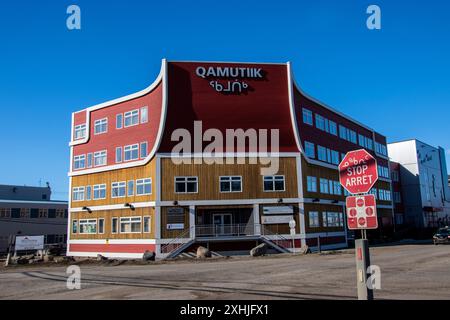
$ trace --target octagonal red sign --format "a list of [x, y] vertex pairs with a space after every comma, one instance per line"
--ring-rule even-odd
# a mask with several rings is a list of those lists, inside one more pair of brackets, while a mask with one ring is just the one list
[[377, 162], [373, 156], [364, 149], [352, 151], [347, 153], [342, 161], [339, 165], [339, 176], [341, 185], [351, 194], [356, 194], [367, 193], [373, 186], [378, 179]]

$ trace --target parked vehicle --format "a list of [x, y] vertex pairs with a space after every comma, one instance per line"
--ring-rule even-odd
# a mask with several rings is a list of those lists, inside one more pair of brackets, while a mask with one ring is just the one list
[[441, 228], [434, 234], [433, 239], [433, 243], [436, 245], [441, 244], [450, 243], [450, 229], [447, 227], [443, 228]]

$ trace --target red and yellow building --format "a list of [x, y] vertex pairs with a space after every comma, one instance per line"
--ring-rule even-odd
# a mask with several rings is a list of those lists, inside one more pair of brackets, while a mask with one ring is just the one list
[[[347, 243], [344, 210], [344, 191], [339, 184], [337, 166], [346, 152], [364, 147], [378, 159], [380, 178], [373, 190], [378, 196], [378, 213], [382, 221], [392, 221], [391, 185], [385, 137], [352, 119], [304, 94], [294, 81], [289, 63], [277, 64], [202, 62], [170, 62], [163, 60], [160, 74], [154, 83], [140, 92], [73, 113], [72, 127], [70, 183], [71, 192], [69, 222], [68, 255], [77, 256], [141, 257], [146, 250], [154, 251], [158, 257], [172, 256], [204, 244], [214, 251], [235, 251], [248, 250], [260, 242], [266, 242], [279, 251], [292, 250], [292, 237], [295, 248], [316, 246], [318, 237], [323, 248], [345, 247]], [[226, 137], [229, 131], [245, 133], [243, 143], [230, 144]], [[192, 137], [186, 145], [193, 146], [178, 154], [182, 134]], [[278, 170], [267, 174], [263, 169], [276, 161]], [[295, 235], [291, 236], [290, 220], [296, 220]], [[253, 132], [257, 134], [258, 144], [251, 144]], [[260, 144], [266, 137], [269, 143], [267, 148]], [[215, 147], [211, 153], [212, 141]]]

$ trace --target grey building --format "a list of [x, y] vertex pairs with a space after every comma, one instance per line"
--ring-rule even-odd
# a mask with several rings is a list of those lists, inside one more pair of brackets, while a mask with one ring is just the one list
[[400, 168], [402, 201], [405, 209], [405, 223], [416, 228], [435, 228], [450, 221], [450, 189], [448, 183], [448, 176], [445, 157], [445, 150], [440, 147], [434, 147], [416, 139], [403, 141], [388, 144], [388, 153], [391, 160], [400, 163]]
[[51, 201], [51, 190], [50, 186], [44, 187], [36, 187], [5, 185], [0, 185], [0, 253], [6, 253], [10, 237], [19, 235], [26, 236], [45, 235], [45, 244], [63, 243], [66, 241], [67, 229], [68, 201]]

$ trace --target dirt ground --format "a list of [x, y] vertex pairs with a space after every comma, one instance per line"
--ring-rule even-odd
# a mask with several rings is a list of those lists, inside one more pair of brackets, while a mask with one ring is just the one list
[[[66, 265], [22, 266], [0, 269], [0, 299], [156, 299], [160, 300], [193, 299], [356, 299], [356, 287], [355, 257], [353, 249], [332, 254], [278, 255], [257, 258], [243, 257], [202, 261], [195, 260], [135, 265], [125, 264], [81, 264], [81, 290], [68, 290], [66, 286], [67, 276]], [[381, 270], [381, 290], [375, 291], [375, 299], [450, 299], [450, 245], [435, 246], [434, 245], [402, 245], [371, 248], [372, 264], [378, 265]]]

